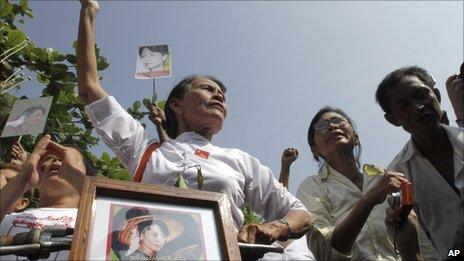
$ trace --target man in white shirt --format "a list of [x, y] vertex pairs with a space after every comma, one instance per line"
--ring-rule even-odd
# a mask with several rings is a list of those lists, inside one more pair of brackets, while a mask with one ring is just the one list
[[455, 250], [460, 250], [460, 254], [464, 253], [464, 193], [463, 146], [464, 134], [461, 128], [452, 127], [440, 124], [443, 114], [440, 104], [440, 93], [434, 86], [434, 79], [423, 69], [415, 66], [395, 70], [384, 78], [377, 89], [376, 98], [385, 113], [385, 118], [393, 125], [400, 126], [411, 135], [411, 139], [390, 164], [389, 169], [404, 173], [413, 184], [415, 210], [422, 226], [437, 249], [442, 258], [450, 258]]
[[[81, 188], [87, 175], [94, 175], [95, 173], [89, 162], [81, 152], [74, 148], [62, 146], [50, 140], [50, 136], [46, 135], [37, 145], [31, 155], [22, 168], [20, 173], [10, 180], [0, 191], [1, 195], [0, 202], [0, 235], [3, 242], [9, 242], [15, 234], [27, 232], [33, 228], [42, 228], [46, 226], [57, 225], [73, 228], [75, 224]], [[40, 195], [40, 199], [39, 208], [33, 209], [29, 209], [20, 213], [13, 213], [5, 215], [11, 207], [23, 193], [32, 188], [38, 188]], [[63, 260], [68, 258], [69, 251], [59, 251], [50, 254], [49, 260]], [[1, 256], [0, 260], [21, 260], [26, 258], [13, 255]]]

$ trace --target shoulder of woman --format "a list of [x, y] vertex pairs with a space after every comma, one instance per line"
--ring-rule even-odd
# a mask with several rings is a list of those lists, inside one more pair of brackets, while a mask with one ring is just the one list
[[312, 188], [309, 190], [313, 190], [313, 188], [317, 188], [320, 187], [321, 179], [318, 175], [311, 175], [307, 177], [300, 183], [299, 188], [306, 190], [309, 188]]
[[243, 150], [236, 148], [224, 148], [212, 145], [220, 152], [220, 153], [231, 157], [246, 158], [255, 158]]

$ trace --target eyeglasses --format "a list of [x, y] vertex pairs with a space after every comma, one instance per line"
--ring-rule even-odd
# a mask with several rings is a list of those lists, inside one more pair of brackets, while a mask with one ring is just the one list
[[328, 129], [331, 123], [337, 126], [338, 127], [342, 125], [348, 124], [348, 123], [345, 119], [337, 117], [334, 117], [329, 119], [320, 121], [315, 124], [314, 125], [314, 129], [319, 131], [323, 131]]

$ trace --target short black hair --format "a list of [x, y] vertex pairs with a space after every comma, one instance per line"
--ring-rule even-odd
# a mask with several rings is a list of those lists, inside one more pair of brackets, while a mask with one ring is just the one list
[[411, 66], [409, 67], [404, 67], [396, 70], [388, 74], [381, 82], [378, 86], [375, 96], [377, 102], [385, 113], [391, 113], [391, 109], [389, 106], [388, 93], [392, 88], [396, 86], [401, 82], [404, 77], [409, 76], [416, 76], [420, 80], [428, 87], [433, 90], [436, 83], [432, 76], [424, 69], [420, 67], [416, 66]]
[[[319, 110], [313, 118], [309, 126], [307, 137], [308, 144], [311, 148], [315, 147], [314, 134], [315, 136], [315, 124], [319, 122], [320, 118], [325, 114], [331, 112], [337, 113], [347, 119], [348, 122], [356, 132], [356, 126], [351, 118], [342, 110], [338, 108], [329, 106], [325, 106]], [[360, 159], [362, 151], [361, 144], [358, 137], [358, 143], [355, 147], [353, 151], [356, 161], [357, 167], [360, 168]], [[314, 154], [313, 151], [313, 158], [320, 164], [322, 164], [324, 159], [321, 157]]]
[[125, 215], [127, 221], [128, 220], [129, 220], [136, 217], [142, 216], [149, 215], [149, 210], [143, 207], [133, 207], [127, 211]]
[[178, 124], [177, 119], [174, 111], [169, 106], [170, 102], [174, 99], [182, 99], [187, 92], [190, 88], [192, 82], [196, 79], [201, 78], [205, 78], [217, 83], [224, 94], [226, 92], [226, 88], [224, 84], [219, 80], [213, 76], [207, 75], [191, 75], [184, 78], [177, 84], [175, 86], [171, 91], [166, 102], [164, 110], [166, 120], [163, 124], [168, 136], [173, 139], [177, 138]]
[[41, 110], [43, 114], [44, 112], [45, 114], [46, 108], [41, 105], [35, 105], [37, 106], [33, 106], [28, 108], [21, 113], [22, 116], [29, 116], [35, 112], [37, 110]]
[[169, 53], [169, 50], [168, 45], [159, 45], [155, 46], [141, 46], [139, 49], [139, 56], [141, 56], [143, 51], [143, 49], [147, 49], [151, 51], [151, 52], [162, 53], [160, 54], [165, 55]]
[[34, 196], [34, 193], [35, 189], [30, 189], [28, 190], [27, 190], [24, 192], [22, 197], [29, 199], [30, 202]]

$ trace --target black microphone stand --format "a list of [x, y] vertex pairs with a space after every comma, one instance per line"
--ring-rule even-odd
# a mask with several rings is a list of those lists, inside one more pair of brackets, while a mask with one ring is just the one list
[[50, 253], [63, 250], [69, 250], [71, 246], [74, 229], [61, 226], [47, 226], [42, 229], [32, 229], [30, 232], [17, 234], [13, 240], [12, 245], [8, 246], [0, 246], [0, 256], [13, 254], [19, 256], [24, 256], [31, 260], [34, 260], [42, 258], [49, 258]]

